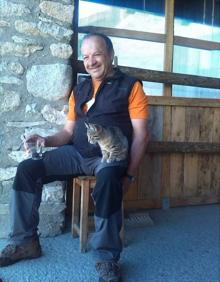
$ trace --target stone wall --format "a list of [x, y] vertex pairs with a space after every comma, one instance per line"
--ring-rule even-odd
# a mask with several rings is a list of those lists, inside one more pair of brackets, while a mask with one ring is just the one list
[[[18, 163], [25, 158], [24, 150], [21, 146], [21, 135], [25, 134], [38, 133], [44, 136], [55, 133], [64, 124], [67, 110], [67, 98], [71, 88], [72, 71], [69, 60], [72, 53], [72, 49], [69, 43], [73, 33], [72, 28], [73, 13], [74, 9], [72, 0], [43, 1], [37, 0], [0, 0], [0, 116], [0, 122], [1, 126], [0, 139], [0, 237], [7, 236], [9, 225], [9, 204], [12, 185]], [[61, 233], [64, 224], [65, 196], [64, 184], [58, 181], [44, 186], [40, 211], [40, 232], [42, 236], [53, 235]]]

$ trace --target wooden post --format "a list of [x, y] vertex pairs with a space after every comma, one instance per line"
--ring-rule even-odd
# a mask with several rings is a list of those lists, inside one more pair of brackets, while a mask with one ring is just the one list
[[[173, 52], [174, 30], [174, 0], [166, 0], [165, 5], [165, 33], [166, 35], [164, 59], [164, 71], [172, 72], [173, 56]], [[161, 191], [160, 196], [161, 194], [162, 205], [167, 207], [169, 206], [168, 201], [170, 185], [170, 156], [165, 154], [162, 158], [162, 172]], [[164, 107], [163, 120], [163, 141], [169, 141], [171, 136], [171, 106], [166, 106], [168, 107]], [[172, 84], [164, 84], [163, 91], [163, 96], [172, 96]]]
[[73, 29], [73, 34], [71, 39], [70, 44], [73, 50], [73, 53], [70, 59], [71, 67], [72, 65], [73, 75], [73, 85], [76, 85], [77, 83], [77, 67], [76, 69], [78, 58], [78, 28], [79, 10], [79, 0], [74, 0], [74, 12], [72, 25]]

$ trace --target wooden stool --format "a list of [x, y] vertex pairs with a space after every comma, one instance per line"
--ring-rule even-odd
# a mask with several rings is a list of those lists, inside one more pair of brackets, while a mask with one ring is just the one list
[[[72, 208], [72, 221], [71, 230], [72, 234], [75, 238], [79, 236], [80, 244], [80, 252], [86, 252], [86, 246], [88, 235], [88, 229], [89, 221], [88, 217], [89, 207], [89, 201], [90, 189], [94, 189], [96, 182], [96, 178], [93, 176], [82, 176], [73, 179], [73, 185]], [[123, 242], [124, 234], [124, 223], [123, 221], [122, 228], [120, 234]]]

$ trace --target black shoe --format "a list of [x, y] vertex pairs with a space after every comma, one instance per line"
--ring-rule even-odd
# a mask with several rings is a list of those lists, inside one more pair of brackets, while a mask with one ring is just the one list
[[33, 240], [31, 241], [26, 243], [22, 245], [20, 245], [10, 244], [5, 247], [0, 254], [0, 267], [10, 265], [18, 261], [25, 259], [29, 259], [36, 258], [40, 257], [42, 253], [41, 251], [41, 247], [39, 241], [40, 240]]
[[114, 262], [110, 262], [106, 261], [104, 262], [100, 262], [96, 263], [96, 269], [99, 274], [99, 282], [122, 282], [121, 273], [120, 268], [118, 264]]

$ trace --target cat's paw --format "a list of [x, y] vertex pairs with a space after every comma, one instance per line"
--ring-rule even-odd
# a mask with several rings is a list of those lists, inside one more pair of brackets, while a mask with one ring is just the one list
[[107, 163], [111, 163], [115, 161], [115, 158], [109, 158], [106, 160]]
[[107, 162], [108, 164], [108, 158], [106, 157], [102, 157], [101, 161], [102, 163]]

